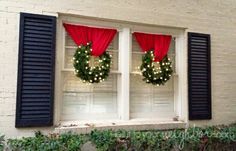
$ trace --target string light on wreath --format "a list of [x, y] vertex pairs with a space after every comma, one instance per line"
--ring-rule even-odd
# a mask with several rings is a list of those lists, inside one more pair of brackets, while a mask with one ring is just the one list
[[150, 83], [157, 86], [164, 85], [171, 77], [173, 72], [172, 67], [172, 63], [168, 57], [169, 56], [165, 56], [160, 62], [154, 62], [155, 59], [153, 51], [151, 50], [152, 51], [145, 52], [145, 54], [142, 59], [142, 63], [140, 67], [141, 72], [144, 77], [144, 79], [143, 79], [146, 83]]
[[97, 59], [99, 59], [96, 66], [91, 67], [89, 63], [90, 63], [92, 49], [91, 48], [91, 43], [87, 43], [87, 45], [80, 45], [77, 49], [74, 55], [73, 60], [73, 65], [75, 69], [75, 75], [80, 78], [83, 82], [84, 83], [96, 83], [103, 82], [109, 75], [111, 63], [111, 57], [113, 56], [105, 52]]

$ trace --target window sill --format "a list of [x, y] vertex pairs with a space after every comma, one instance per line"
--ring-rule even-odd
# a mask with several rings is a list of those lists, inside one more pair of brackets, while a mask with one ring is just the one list
[[131, 119], [133, 120], [125, 121], [118, 120], [116, 121], [90, 121], [65, 121], [61, 122], [60, 126], [56, 127], [55, 130], [56, 133], [62, 133], [71, 131], [72, 132], [84, 134], [89, 133], [93, 130], [95, 129], [100, 130], [110, 129], [115, 130], [123, 129], [128, 130], [152, 130], [156, 129], [160, 130], [175, 129], [179, 129], [186, 128], [186, 123], [182, 121], [170, 121], [172, 120], [167, 121], [163, 121], [147, 119]]

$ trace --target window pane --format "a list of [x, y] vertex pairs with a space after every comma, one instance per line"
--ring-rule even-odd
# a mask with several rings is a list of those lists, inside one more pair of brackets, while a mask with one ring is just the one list
[[[117, 76], [114, 74], [110, 74], [109, 78], [105, 81], [101, 83], [97, 84], [86, 84], [84, 83], [71, 72], [69, 72], [64, 74], [63, 100], [62, 113], [62, 120], [76, 120], [85, 119], [85, 117], [88, 119], [97, 119], [101, 116], [103, 115], [103, 119], [110, 118], [113, 114], [112, 118], [116, 118], [117, 116]], [[107, 116], [106, 117], [107, 113], [111, 114]]]
[[[131, 118], [155, 118], [159, 119], [166, 118], [173, 118], [174, 116], [174, 82], [173, 77], [163, 86], [156, 87], [151, 84], [148, 84], [143, 81], [143, 76], [137, 73], [141, 73], [137, 66], [140, 66], [142, 62], [142, 57], [143, 53], [140, 53], [141, 51], [135, 39], [133, 37], [132, 58], [132, 67], [130, 79], [130, 106]], [[168, 55], [171, 59], [173, 62], [173, 70], [175, 67], [175, 58], [175, 41], [173, 40], [172, 39], [171, 44], [169, 50]]]
[[[104, 82], [96, 84], [86, 84], [81, 81], [80, 78], [76, 77], [73, 72], [63, 72], [63, 97], [62, 114], [61, 119], [66, 121], [67, 120], [87, 120], [110, 119], [115, 119], [118, 117], [117, 114], [117, 74], [110, 73], [109, 77]], [[74, 71], [72, 58], [77, 47], [71, 38], [66, 33], [65, 40], [65, 56], [64, 69], [70, 69]], [[111, 70], [118, 70], [118, 33], [109, 46], [107, 50], [112, 56], [112, 63]], [[94, 62], [95, 57], [91, 57], [90, 62], [92, 66]]]

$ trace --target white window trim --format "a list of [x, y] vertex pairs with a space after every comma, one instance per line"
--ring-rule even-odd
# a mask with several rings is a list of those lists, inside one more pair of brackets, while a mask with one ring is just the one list
[[[103, 27], [110, 28], [116, 28], [119, 32], [119, 67], [117, 73], [119, 73], [118, 80], [118, 115], [121, 120], [126, 121], [130, 121], [130, 101], [129, 97], [130, 91], [129, 92], [130, 72], [132, 60], [132, 32], [136, 31], [150, 33], [159, 33], [172, 35], [176, 40], [176, 74], [177, 75], [173, 76], [175, 82], [174, 85], [174, 111], [181, 121], [187, 122], [187, 62], [186, 33], [184, 28], [169, 27], [149, 25], [142, 24], [136, 23], [123, 23], [123, 22], [99, 20], [93, 18], [85, 17], [79, 17], [80, 24]], [[77, 23], [78, 17], [67, 16], [59, 16], [57, 28], [57, 45], [56, 49], [55, 88], [54, 114], [54, 124], [57, 125], [61, 123], [60, 119], [62, 107], [62, 79], [62, 73], [64, 69], [61, 59], [64, 58], [64, 46], [65, 44], [63, 39], [65, 34], [65, 31], [62, 23], [65, 22]], [[71, 18], [67, 21], [67, 17]], [[127, 68], [127, 64], [129, 64], [129, 68]], [[129, 50], [129, 53], [126, 52]]]

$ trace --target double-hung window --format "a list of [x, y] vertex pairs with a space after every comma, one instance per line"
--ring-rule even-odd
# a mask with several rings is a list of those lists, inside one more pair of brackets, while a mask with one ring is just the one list
[[[177, 53], [181, 48], [183, 39], [182, 30], [169, 28], [122, 23], [106, 21], [101, 21], [85, 18], [80, 18], [64, 16], [61, 16], [59, 20], [58, 31], [60, 31], [57, 48], [60, 47], [57, 57], [57, 88], [56, 101], [57, 105], [56, 112], [58, 121], [100, 120], [119, 120], [142, 119], [161, 119], [172, 120], [174, 117], [183, 115], [181, 108], [183, 104], [180, 96], [181, 88], [179, 74], [181, 70], [181, 60], [178, 58], [182, 55], [181, 51]], [[72, 58], [77, 46], [66, 32], [62, 25], [64, 23], [77, 24], [89, 26], [111, 28], [119, 30], [106, 51], [112, 54], [112, 63], [110, 75], [104, 82], [96, 84], [87, 84], [82, 82], [74, 73]], [[152, 33], [167, 34], [172, 35], [172, 38], [168, 54], [172, 61], [174, 73], [169, 81], [163, 86], [154, 86], [145, 82], [138, 68], [141, 64], [143, 55], [138, 44], [131, 33], [137, 31]], [[91, 57], [90, 64], [92, 66], [97, 58], [95, 57]]]

